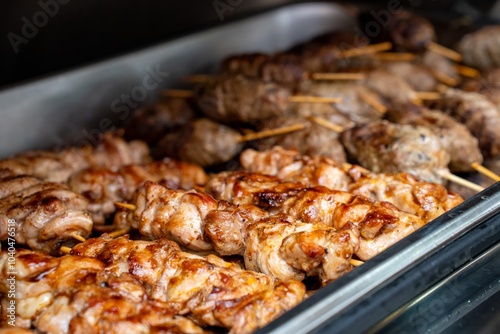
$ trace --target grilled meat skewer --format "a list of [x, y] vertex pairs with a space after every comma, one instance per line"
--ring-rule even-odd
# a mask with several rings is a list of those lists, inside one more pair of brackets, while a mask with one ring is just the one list
[[463, 60], [465, 64], [484, 71], [500, 66], [500, 53], [497, 51], [500, 46], [497, 36], [500, 32], [500, 25], [490, 25], [466, 35], [462, 37], [458, 44], [458, 50], [463, 56]]
[[122, 166], [116, 171], [104, 168], [91, 168], [83, 170], [73, 175], [68, 182], [68, 184], [72, 190], [83, 195], [89, 202], [87, 209], [92, 215], [94, 224], [103, 224], [106, 217], [115, 212], [114, 202], [121, 202], [131, 200], [135, 192], [144, 182], [149, 180], [166, 184], [169, 188], [190, 190], [195, 187], [204, 185], [208, 178], [202, 168], [197, 165], [166, 159], [165, 160], [152, 162], [146, 164]]

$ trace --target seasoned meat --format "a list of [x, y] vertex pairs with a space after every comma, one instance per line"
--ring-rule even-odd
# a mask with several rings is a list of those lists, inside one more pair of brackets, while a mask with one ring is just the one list
[[453, 172], [464, 172], [473, 171], [471, 164], [474, 162], [481, 164], [483, 160], [477, 139], [470, 132], [465, 125], [460, 123], [450, 116], [436, 110], [430, 110], [410, 105], [408, 106], [399, 108], [391, 113], [391, 120], [401, 124], [407, 124], [415, 126], [422, 126], [426, 127], [434, 133], [440, 140], [443, 148], [449, 153], [450, 159], [449, 169]]
[[486, 158], [497, 157], [500, 153], [500, 111], [496, 106], [485, 97], [477, 93], [471, 92], [467, 92], [457, 89], [448, 89], [442, 94], [441, 98], [431, 103], [430, 106], [435, 109], [440, 110], [466, 125], [472, 134], [478, 139], [482, 154]]
[[500, 67], [500, 51], [499, 53], [500, 41], [497, 37], [500, 32], [500, 25], [490, 25], [466, 35], [462, 37], [458, 44], [457, 49], [463, 56], [464, 63], [470, 66], [483, 70], [488, 70], [496, 67]]
[[57, 152], [53, 151], [36, 151], [23, 153], [11, 158], [0, 160], [0, 170], [5, 169], [10, 170], [10, 175], [31, 175], [45, 180], [51, 182], [66, 182], [69, 177], [74, 173], [87, 167], [96, 166], [111, 168], [126, 164], [143, 163], [149, 160], [149, 150], [144, 142], [136, 141], [128, 143], [121, 138], [110, 133], [108, 133], [103, 136], [101, 143], [96, 147], [86, 146], [69, 148], [65, 150]]
[[295, 117], [283, 117], [281, 118], [273, 118], [265, 122], [261, 130], [276, 128], [282, 126], [288, 126], [296, 124], [302, 124], [306, 127], [302, 130], [289, 133], [282, 135], [269, 137], [256, 141], [255, 146], [260, 150], [264, 150], [269, 149], [275, 146], [281, 146], [287, 149], [297, 149], [301, 154], [312, 155], [321, 155], [332, 159], [340, 163], [346, 162], [344, 149], [338, 138], [339, 134], [333, 131], [308, 120]]
[[381, 64], [381, 68], [382, 68], [386, 71], [392, 75], [402, 77], [415, 91], [434, 91], [439, 83], [433, 74], [430, 68], [422, 64], [412, 62], [404, 61], [389, 61]]
[[159, 156], [165, 156], [200, 165], [206, 167], [231, 160], [236, 155], [241, 151], [243, 144], [239, 142], [240, 133], [227, 126], [217, 123], [206, 118], [202, 118], [191, 123], [180, 131], [169, 133], [161, 140], [158, 146], [162, 152], [156, 154]]
[[241, 75], [252, 78], [258, 78], [268, 82], [274, 82], [288, 88], [293, 91], [307, 75], [301, 63], [301, 59], [295, 55], [282, 53], [273, 55], [257, 54], [249, 54], [235, 55], [228, 58], [223, 61], [221, 68], [221, 73], [228, 73], [234, 75]]
[[367, 95], [372, 99], [383, 105], [384, 101], [377, 93], [356, 81], [334, 82], [314, 82], [310, 81], [303, 84], [302, 89], [303, 94], [318, 96], [333, 97], [337, 97], [341, 98], [341, 101], [333, 106], [338, 112], [356, 124], [369, 122], [384, 117], [383, 113], [375, 109], [364, 101], [361, 96], [363, 95]]
[[240, 162], [245, 171], [252, 173], [260, 173], [275, 176], [284, 181], [291, 182], [299, 182], [309, 187], [320, 185], [331, 189], [347, 191], [350, 183], [353, 181], [350, 176], [339, 163], [323, 156], [315, 155], [310, 156], [298, 154], [300, 152], [293, 150], [287, 150], [278, 146], [266, 151], [257, 151], [252, 149], [248, 149], [242, 152], [240, 156]]
[[260, 120], [284, 115], [288, 104], [288, 99], [291, 94], [289, 90], [277, 84], [258, 79], [245, 77], [241, 75], [219, 75], [208, 82], [197, 87], [196, 94], [196, 98], [201, 111], [210, 118], [223, 123], [253, 123]]
[[466, 91], [476, 92], [481, 94], [485, 96], [498, 107], [500, 107], [500, 68], [496, 68], [483, 72], [479, 78], [465, 80], [460, 87], [462, 89]]
[[180, 247], [175, 242], [164, 239], [152, 241], [133, 241], [124, 236], [113, 240], [102, 237], [97, 239], [92, 239], [73, 248], [72, 254], [77, 255], [94, 257], [106, 264], [105, 272], [119, 276], [128, 273], [145, 285], [151, 299], [179, 305], [180, 313], [193, 319], [199, 324], [224, 327], [231, 333], [249, 333], [261, 327], [299, 303], [304, 298], [305, 286], [297, 281], [279, 281], [270, 276], [242, 269], [237, 265], [225, 261], [213, 255], [203, 257], [181, 251]]
[[453, 61], [446, 57], [440, 54], [439, 54], [429, 50], [422, 54], [420, 59], [420, 63], [427, 67], [435, 77], [437, 79], [445, 84], [453, 86], [459, 83], [461, 79], [459, 73], [457, 72], [456, 65]]
[[189, 100], [184, 98], [168, 98], [138, 109], [134, 111], [125, 128], [125, 132], [124, 137], [129, 140], [139, 139], [151, 144], [155, 144], [163, 137], [165, 133], [176, 129], [183, 126], [195, 118], [195, 112], [191, 106]]
[[376, 173], [384, 172], [389, 173], [405, 172], [413, 175], [422, 180], [441, 184], [445, 183], [440, 173], [449, 172], [447, 166], [450, 160], [448, 152], [444, 150], [440, 140], [431, 130], [420, 126], [402, 125], [391, 123], [387, 121], [377, 121], [364, 125], [360, 125], [343, 132], [341, 139], [348, 153], [356, 159], [360, 164]]
[[[153, 300], [147, 296], [146, 288], [142, 283], [127, 272], [117, 275], [104, 271], [106, 267], [104, 263], [94, 258], [67, 255], [60, 258], [55, 258], [45, 254], [24, 250], [17, 250], [14, 263], [16, 274], [16, 326], [27, 328], [33, 327], [39, 332], [55, 334], [72, 333], [93, 333], [97, 334], [112, 333], [123, 333], [124, 329], [132, 333], [206, 333], [192, 321], [178, 314], [178, 307], [175, 303]], [[9, 290], [7, 278], [10, 266], [7, 253], [3, 252], [0, 256], [1, 278], [0, 289], [2, 293], [1, 302], [4, 307], [9, 303], [7, 296]], [[2, 325], [7, 314], [6, 308], [2, 307]]]
[[393, 75], [387, 71], [382, 69], [375, 69], [367, 72], [367, 76], [363, 83], [368, 88], [388, 101], [388, 103], [393, 105], [415, 103], [418, 99], [415, 91], [406, 80], [399, 76]]
[[103, 168], [90, 168], [79, 172], [73, 175], [68, 182], [71, 189], [76, 192], [81, 194], [89, 200], [88, 210], [93, 216], [94, 224], [103, 224], [106, 217], [115, 212], [114, 202], [121, 202], [131, 200], [136, 190], [146, 181], [162, 182], [170, 188], [187, 190], [192, 189], [196, 186], [201, 186], [206, 182], [207, 176], [201, 167], [191, 164], [168, 159], [152, 162], [140, 165], [130, 165], [124, 166], [115, 171]]
[[58, 255], [60, 245], [72, 245], [77, 242], [72, 235], [85, 237], [89, 236], [92, 230], [93, 223], [89, 214], [85, 211], [88, 204], [87, 200], [81, 195], [69, 190], [67, 186], [61, 184], [44, 182], [31, 185], [27, 184], [27, 188], [15, 189], [0, 201], [0, 240], [11, 242], [11, 240], [20, 245], [26, 245], [32, 249]]

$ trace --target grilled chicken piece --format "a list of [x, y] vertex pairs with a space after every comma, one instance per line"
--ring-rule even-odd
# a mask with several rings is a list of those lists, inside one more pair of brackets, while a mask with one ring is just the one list
[[500, 32], [500, 25], [491, 25], [465, 35], [459, 42], [457, 49], [463, 56], [463, 61], [468, 65], [484, 71], [496, 67], [500, 67], [500, 52], [498, 52], [500, 45], [500, 41], [496, 38]]
[[254, 123], [258, 121], [272, 117], [279, 117], [285, 114], [291, 92], [286, 88], [274, 83], [254, 78], [248, 78], [241, 75], [232, 76], [223, 74], [212, 79], [208, 82], [197, 87], [196, 92], [196, 98], [198, 105], [203, 113], [209, 117], [219, 122], [228, 124], [239, 123]]
[[284, 214], [302, 222], [314, 224], [321, 224], [340, 229], [350, 222], [360, 229], [361, 236], [359, 249], [355, 254], [362, 259], [368, 259], [425, 224], [419, 217], [399, 211], [395, 206], [387, 202], [373, 202], [363, 196], [356, 195], [323, 187], [306, 188], [295, 183], [287, 182], [280, 183], [278, 179], [270, 176], [240, 172], [224, 172], [213, 178], [207, 183], [206, 190], [217, 199], [229, 201], [235, 204], [253, 204], [266, 209], [273, 215]]
[[245, 171], [252, 173], [259, 173], [278, 177], [280, 180], [290, 182], [299, 182], [309, 187], [319, 186], [324, 186], [331, 189], [347, 191], [349, 186], [353, 181], [351, 177], [343, 167], [337, 162], [325, 157], [318, 155], [302, 155], [295, 150], [287, 150], [277, 146], [269, 150], [265, 151], [257, 151], [252, 149], [248, 149], [242, 152], [240, 156], [240, 162]]
[[149, 150], [144, 142], [136, 141], [128, 143], [121, 138], [110, 133], [108, 133], [103, 136], [102, 142], [95, 148], [89, 146], [69, 148], [60, 152], [44, 151], [36, 151], [23, 153], [11, 158], [0, 160], [0, 171], [4, 169], [9, 171], [10, 176], [19, 175], [31, 175], [52, 182], [65, 183], [73, 173], [92, 166], [96, 166], [110, 168], [128, 164], [141, 163], [148, 161], [149, 157]]
[[192, 321], [177, 314], [178, 310], [176, 303], [153, 300], [147, 296], [147, 291], [141, 282], [128, 273], [123, 273], [118, 276], [105, 270], [106, 264], [94, 258], [68, 255], [56, 258], [41, 253], [18, 249], [16, 252], [14, 265], [8, 261], [9, 254], [5, 252], [0, 254], [1, 281], [0, 285], [2, 309], [2, 324], [4, 324], [7, 314], [9, 283], [8, 279], [12, 264], [16, 273], [16, 326], [27, 328], [33, 327], [40, 332], [55, 334], [69, 333], [122, 333], [124, 329], [134, 333], [206, 333]]
[[207, 181], [207, 176], [201, 167], [192, 164], [166, 159], [165, 160], [152, 162], [140, 165], [130, 165], [124, 166], [115, 171], [104, 168], [90, 168], [79, 172], [73, 175], [68, 182], [71, 189], [76, 192], [81, 194], [89, 200], [88, 210], [92, 215], [95, 224], [103, 224], [106, 217], [115, 212], [114, 202], [121, 202], [131, 200], [136, 190], [146, 181], [160, 182], [173, 189], [183, 189], [187, 190], [192, 189], [197, 186], [201, 186]]
[[106, 264], [105, 271], [120, 276], [127, 273], [144, 284], [151, 299], [178, 305], [181, 315], [185, 315], [204, 325], [225, 327], [232, 333], [249, 333], [261, 327], [299, 303], [304, 298], [305, 286], [297, 281], [280, 281], [270, 276], [242, 269], [237, 265], [225, 261], [213, 255], [203, 257], [183, 252], [175, 242], [164, 239], [153, 241], [133, 241], [125, 237], [113, 239], [102, 237], [95, 239], [91, 239], [73, 248], [72, 255], [95, 257]]
[[[382, 105], [386, 102], [373, 90], [357, 82], [318, 82], [308, 81], [302, 85], [301, 90], [304, 94], [317, 96], [334, 97], [341, 98], [341, 101], [333, 106], [336, 111], [351, 121], [357, 124], [370, 122], [374, 120], [381, 119], [384, 115], [363, 100], [361, 96], [367, 96]], [[331, 119], [325, 118], [336, 124], [336, 119]], [[349, 125], [345, 123], [337, 125], [344, 127]], [[313, 116], [324, 117], [323, 115], [311, 115]]]
[[230, 160], [241, 151], [243, 144], [238, 141], [240, 137], [240, 133], [227, 126], [215, 122], [206, 118], [201, 118], [189, 124], [180, 130], [168, 134], [162, 139], [158, 145], [156, 156], [165, 156], [196, 164], [205, 167], [211, 166], [220, 163], [226, 162]]
[[352, 266], [349, 261], [358, 249], [359, 245], [359, 230], [354, 226], [347, 226], [343, 229], [339, 230], [320, 224], [313, 224], [301, 223], [287, 217], [278, 215], [249, 224], [243, 228], [246, 242], [246, 246], [244, 255], [246, 268], [268, 274], [283, 279], [296, 279], [301, 280], [308, 276], [319, 276], [323, 284], [336, 279], [351, 270]]
[[392, 203], [399, 209], [403, 211], [417, 216], [423, 219], [425, 223], [429, 222], [463, 202], [463, 198], [459, 195], [453, 192], [449, 192], [446, 188], [438, 184], [420, 181], [409, 174], [405, 173], [399, 173], [395, 174], [372, 174], [364, 175], [357, 179], [349, 187], [349, 192], [367, 197], [374, 201], [386, 201]]
[[135, 110], [126, 125], [124, 136], [127, 140], [142, 140], [150, 145], [154, 145], [168, 132], [173, 131], [181, 127], [195, 119], [195, 110], [191, 107], [189, 99], [170, 97], [170, 98], [161, 100], [153, 104]]
[[493, 158], [500, 155], [500, 110], [490, 101], [486, 97], [474, 92], [467, 92], [457, 89], [448, 89], [442, 94], [441, 98], [431, 103], [430, 106], [434, 109], [440, 110], [454, 118], [465, 125], [478, 140], [480, 148], [484, 158]]
[[430, 130], [440, 139], [442, 146], [449, 154], [450, 158], [449, 169], [453, 172], [469, 172], [474, 170], [471, 166], [472, 162], [483, 163], [483, 158], [479, 147], [478, 140], [470, 132], [466, 126], [460, 123], [450, 116], [443, 113], [437, 110], [430, 110], [412, 105], [408, 105], [389, 112], [389, 119], [397, 123], [426, 127]]
[[[293, 279], [303, 279], [307, 276], [320, 276], [325, 282], [334, 279], [351, 268], [349, 261], [354, 251], [358, 249], [359, 240], [353, 236], [359, 236], [357, 228], [353, 227], [346, 233], [338, 232], [336, 228], [320, 224], [316, 226], [282, 218], [269, 217], [269, 213], [252, 205], [233, 205], [223, 201], [218, 202], [208, 195], [203, 193], [173, 191], [154, 183], [147, 183], [138, 194], [136, 201], [136, 211], [128, 213], [126, 219], [134, 227], [138, 227], [141, 234], [151, 238], [159, 238], [164, 236], [177, 241], [183, 246], [195, 250], [210, 250], [211, 246], [221, 255], [243, 255], [247, 264], [253, 263], [251, 268], [284, 280]], [[266, 229], [271, 220], [276, 225], [281, 224], [279, 236], [254, 231]], [[309, 250], [313, 241], [320, 243], [328, 251], [321, 253]], [[281, 251], [279, 246], [288, 235], [288, 245]], [[295, 241], [297, 249], [291, 249]], [[304, 252], [299, 255], [299, 248]]]
[[[72, 235], [85, 237], [89, 236], [92, 230], [93, 222], [86, 210], [88, 203], [84, 197], [70, 190], [66, 185], [40, 181], [34, 184], [36, 180], [30, 177], [28, 182], [22, 183], [27, 188], [11, 187], [10, 192], [5, 193], [0, 203], [0, 240], [5, 241], [15, 240], [19, 245], [26, 245], [32, 249], [54, 254], [59, 254], [59, 246], [64, 245], [71, 246], [77, 242]], [[15, 181], [23, 177], [14, 177]]]
[[339, 134], [333, 131], [306, 119], [302, 119], [297, 117], [270, 118], [264, 125], [261, 130], [276, 128], [282, 126], [290, 126], [296, 124], [304, 124], [304, 129], [300, 131], [296, 131], [282, 135], [269, 137], [257, 141], [253, 144], [260, 150], [270, 149], [275, 146], [281, 146], [287, 149], [297, 149], [301, 154], [310, 155], [320, 155], [325, 156], [341, 163], [346, 162], [346, 157], [344, 149], [339, 139]]
[[342, 133], [341, 139], [348, 153], [356, 159], [360, 164], [376, 173], [384, 172], [389, 173], [405, 172], [413, 175], [422, 180], [441, 184], [445, 183], [440, 173], [450, 172], [447, 167], [450, 160], [448, 152], [444, 150], [440, 140], [431, 130], [421, 126], [401, 125], [383, 121], [377, 121], [369, 124], [356, 126]]
[[270, 151], [258, 152], [251, 149], [246, 150], [240, 155], [241, 164], [246, 171], [254, 173], [261, 173], [278, 177], [282, 181], [291, 182], [301, 182], [309, 187], [322, 186], [335, 190], [347, 191], [370, 198], [373, 201], [386, 201], [395, 205], [398, 209], [422, 218], [426, 223], [461, 203], [463, 199], [458, 195], [452, 192], [448, 192], [446, 188], [438, 184], [421, 181], [406, 173], [390, 174], [375, 174], [356, 165], [346, 166], [340, 166], [332, 161], [318, 156], [314, 157], [302, 156], [295, 151], [288, 151], [276, 146]]

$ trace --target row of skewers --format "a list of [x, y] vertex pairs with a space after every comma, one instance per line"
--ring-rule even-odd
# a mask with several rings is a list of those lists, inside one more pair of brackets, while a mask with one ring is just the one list
[[[331, 282], [463, 201], [460, 197], [439, 184], [449, 168], [456, 172], [470, 171], [472, 165], [498, 156], [498, 140], [494, 112], [484, 96], [449, 88], [438, 92], [439, 84], [458, 85], [459, 72], [474, 73], [472, 69], [458, 66], [439, 55], [431, 33], [419, 33], [402, 41], [401, 23], [387, 42], [365, 48], [339, 49], [341, 42], [351, 42], [349, 34], [324, 35], [288, 54], [237, 56], [225, 61], [223, 75], [195, 79], [200, 83], [194, 92], [173, 92], [177, 95], [136, 112], [124, 136], [145, 140], [161, 160], [151, 161], [147, 146], [140, 141], [125, 142], [120, 136], [106, 134], [98, 147], [71, 148], [60, 152], [30, 152], [0, 161], [0, 241], [9, 240], [8, 221], [16, 221], [16, 245], [33, 249], [17, 249], [13, 268], [7, 250], [0, 255], [2, 325], [9, 321], [8, 273], [15, 269], [17, 282], [17, 326], [52, 333], [78, 332], [83, 333], [156, 332], [203, 333], [219, 327], [233, 333], [250, 333], [301, 302], [315, 278], [317, 288]], [[207, 175], [203, 169], [238, 158], [240, 170]], [[404, 12], [394, 20], [420, 22], [421, 32], [429, 31], [427, 23]], [[369, 169], [347, 163], [344, 147]], [[452, 116], [423, 108], [423, 97]], [[475, 85], [473, 78], [467, 82], [470, 90], [484, 90], [484, 82]], [[393, 46], [399, 50], [419, 53], [379, 53]], [[422, 85], [425, 80], [410, 80], [418, 72], [432, 84]], [[402, 68], [412, 69], [406, 80], [401, 80]], [[254, 140], [251, 146], [260, 150], [244, 149], [248, 140]], [[414, 60], [394, 62], [402, 56]], [[290, 151], [275, 145], [298, 149]], [[416, 127], [423, 123], [430, 128]]]

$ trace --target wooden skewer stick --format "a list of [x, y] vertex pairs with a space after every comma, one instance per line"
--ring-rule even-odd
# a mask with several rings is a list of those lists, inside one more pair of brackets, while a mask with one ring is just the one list
[[344, 128], [340, 126], [322, 118], [317, 117], [313, 116], [308, 117], [309, 120], [317, 124], [335, 132], [340, 133], [344, 131]]
[[61, 248], [60, 246], [60, 250], [62, 253], [69, 254], [70, 254], [72, 249], [71, 248], [66, 246], [62, 246]]
[[458, 78], [454, 78], [445, 73], [439, 71], [433, 70], [431, 70], [433, 76], [440, 82], [446, 85], [451, 86], [455, 86], [459, 83], [459, 79]]
[[134, 211], [138, 208], [135, 205], [127, 203], [119, 202], [114, 202], [114, 205], [118, 207], [123, 208]]
[[440, 98], [442, 94], [438, 92], [425, 92], [421, 91], [419, 92], [415, 92], [415, 93], [418, 98], [418, 99], [425, 100], [435, 100]]
[[373, 44], [365, 46], [366, 47], [354, 48], [350, 49], [343, 52], [343, 57], [345, 58], [349, 58], [378, 52], [390, 50], [392, 47], [392, 43], [390, 42], [382, 42], [384, 43]]
[[298, 95], [294, 95], [289, 98], [288, 101], [294, 103], [320, 103], [325, 104], [334, 103], [338, 103], [342, 101], [342, 99], [337, 97], [328, 97], [318, 96]]
[[438, 174], [445, 179], [463, 186], [473, 190], [479, 192], [484, 190], [484, 187], [482, 187], [474, 183], [460, 177], [448, 172], [442, 172]]
[[320, 72], [316, 73], [311, 73], [309, 76], [310, 79], [315, 80], [363, 80], [366, 78], [366, 74], [364, 73], [355, 72], [351, 73], [349, 72], [345, 72], [327, 73]]
[[253, 140], [260, 139], [272, 136], [280, 135], [296, 131], [301, 130], [305, 128], [305, 124], [296, 124], [294, 125], [288, 126], [256, 132], [243, 135], [238, 139], [238, 142], [245, 142]]
[[382, 52], [374, 55], [375, 58], [379, 60], [386, 61], [413, 61], [415, 58], [415, 54], [411, 53], [407, 53], [389, 52]]
[[462, 61], [462, 55], [459, 53], [455, 51], [441, 45], [434, 42], [431, 42], [427, 45], [427, 49], [431, 51], [441, 55], [454, 61], [458, 62]]
[[466, 66], [462, 65], [455, 65], [455, 67], [458, 73], [463, 76], [471, 78], [475, 78], [479, 76], [480, 74], [480, 72], [478, 70], [471, 67]]
[[80, 235], [76, 234], [77, 233], [73, 233], [72, 232], [71, 237], [81, 242], [85, 242], [86, 240], [85, 238]]
[[497, 182], [500, 181], [500, 176], [480, 164], [476, 162], [473, 162], [471, 165], [472, 169], [473, 168], [480, 173], [488, 177]]
[[350, 259], [349, 261], [351, 265], [354, 265], [352, 266], [357, 267], [362, 265], [366, 262], [354, 259]]
[[385, 113], [387, 112], [387, 108], [376, 99], [370, 94], [363, 90], [360, 90], [358, 93], [359, 98], [364, 102], [372, 107], [381, 113]]
[[[123, 235], [129, 232], [130, 231], [130, 227], [127, 227], [125, 228], [108, 233], [108, 234], [111, 238], [115, 238]], [[129, 206], [133, 204], [128, 204]], [[120, 203], [119, 201], [118, 203]]]

